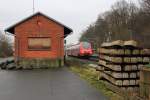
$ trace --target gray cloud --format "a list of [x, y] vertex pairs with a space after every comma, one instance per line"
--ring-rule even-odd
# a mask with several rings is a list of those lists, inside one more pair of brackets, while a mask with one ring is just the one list
[[[74, 32], [71, 36], [67, 37], [68, 43], [72, 43], [77, 42], [81, 32], [91, 23], [95, 21], [98, 15], [99, 14], [105, 11], [109, 10], [112, 4], [118, 0], [35, 0], [35, 11], [40, 11], [57, 20], [70, 27], [74, 30]], [[3, 29], [24, 18], [32, 14], [32, 0], [0, 0], [0, 28]]]

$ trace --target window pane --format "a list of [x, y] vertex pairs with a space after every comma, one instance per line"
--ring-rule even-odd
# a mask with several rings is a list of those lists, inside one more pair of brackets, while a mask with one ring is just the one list
[[29, 49], [34, 49], [37, 50], [35, 49], [40, 50], [45, 49], [43, 50], [47, 49], [50, 49], [51, 45], [51, 41], [50, 38], [29, 38], [28, 41], [28, 45]]
[[91, 47], [91, 44], [87, 42], [82, 42], [83, 48], [88, 49]]

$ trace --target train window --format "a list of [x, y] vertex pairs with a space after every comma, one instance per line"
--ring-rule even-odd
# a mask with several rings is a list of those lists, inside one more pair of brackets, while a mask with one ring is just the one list
[[86, 42], [82, 42], [83, 48], [87, 49], [91, 47], [90, 43]]
[[51, 39], [49, 38], [43, 38], [39, 37], [41, 38], [35, 37], [33, 38], [28, 38], [28, 49], [31, 50], [49, 50], [51, 47]]

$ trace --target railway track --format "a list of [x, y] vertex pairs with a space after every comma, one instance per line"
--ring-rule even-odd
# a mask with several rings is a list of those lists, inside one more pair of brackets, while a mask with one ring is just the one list
[[0, 58], [0, 68], [3, 69], [11, 69], [15, 67], [14, 62], [14, 58], [13, 57], [9, 57], [7, 58]]
[[70, 59], [74, 59], [81, 62], [81, 63], [90, 64], [97, 64], [98, 60], [98, 57], [92, 56], [91, 56], [87, 58], [85, 57], [86, 58], [80, 57], [69, 56]]
[[91, 56], [87, 59], [91, 61], [98, 62], [99, 60], [99, 56], [95, 55]]

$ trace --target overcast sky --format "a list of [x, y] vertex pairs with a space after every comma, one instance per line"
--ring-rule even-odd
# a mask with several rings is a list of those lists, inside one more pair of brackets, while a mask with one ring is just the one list
[[[39, 11], [42, 12], [47, 15], [68, 26], [74, 30], [73, 34], [67, 37], [67, 42], [70, 43], [75, 43], [79, 39], [80, 35], [81, 32], [86, 29], [87, 26], [95, 21], [96, 21], [98, 15], [110, 9], [111, 5], [115, 3], [115, 2], [119, 0], [35, 0], [35, 12]], [[32, 0], [0, 0], [0, 29], [3, 30], [9, 26], [10, 26], [15, 23], [32, 14], [32, 9], [33, 5]], [[136, 1], [138, 0], [133, 0]]]

